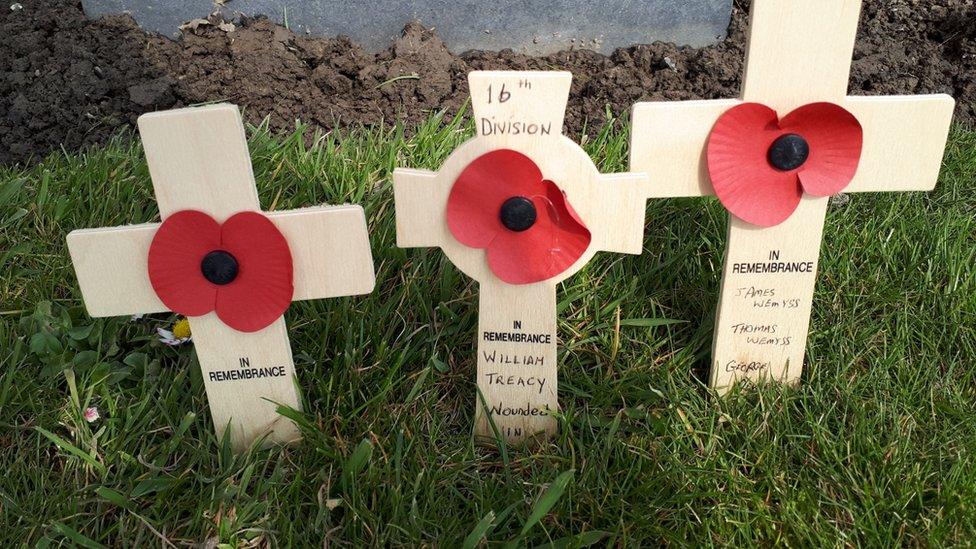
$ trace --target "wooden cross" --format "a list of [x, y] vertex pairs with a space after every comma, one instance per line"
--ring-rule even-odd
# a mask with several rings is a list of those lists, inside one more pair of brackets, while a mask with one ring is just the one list
[[[397, 168], [394, 178], [398, 247], [439, 247], [458, 268], [479, 283], [479, 319], [477, 341], [477, 385], [498, 432], [509, 441], [523, 440], [538, 434], [552, 434], [557, 428], [552, 412], [557, 411], [556, 285], [582, 268], [597, 251], [639, 254], [642, 249], [647, 180], [645, 174], [600, 174], [586, 153], [561, 131], [572, 78], [569, 72], [507, 72], [478, 71], [468, 74], [477, 135], [457, 149], [437, 172]], [[520, 152], [533, 160], [547, 180], [556, 182], [593, 236], [587, 250], [570, 268], [551, 278], [530, 284], [508, 284], [490, 270], [484, 250], [466, 246], [454, 238], [446, 221], [448, 197], [456, 180], [469, 163], [487, 153], [504, 149]], [[480, 436], [493, 437], [493, 432], [480, 402], [476, 404], [476, 433]]]
[[[141, 115], [138, 123], [160, 212], [164, 220], [174, 212], [189, 209], [203, 211], [220, 223], [239, 211], [261, 211], [241, 117], [236, 106], [226, 104]], [[291, 442], [301, 437], [294, 423], [276, 413], [276, 404], [301, 408], [284, 316], [253, 334], [237, 331], [224, 324], [214, 313], [189, 318], [217, 436], [221, 438], [229, 425], [234, 449], [242, 449], [267, 434], [266, 441]], [[293, 301], [371, 293], [375, 280], [363, 209], [358, 206], [342, 205], [266, 213], [287, 241], [293, 261]], [[72, 231], [67, 238], [85, 304], [93, 318], [168, 311], [151, 286], [147, 268], [148, 250], [160, 223]], [[243, 372], [247, 370], [269, 373], [258, 377]]]
[[[759, 102], [773, 108], [781, 117], [798, 107], [813, 102], [833, 102], [845, 108], [857, 118], [863, 129], [863, 147], [857, 172], [845, 192], [932, 190], [936, 184], [954, 106], [953, 98], [945, 95], [885, 97], [846, 97], [847, 87], [861, 2], [857, 0], [753, 0], [741, 100], [638, 103], [633, 109], [631, 168], [652, 175], [651, 197], [713, 196], [706, 160], [705, 144], [719, 115], [742, 102]], [[715, 326], [710, 385], [723, 392], [739, 379], [770, 379], [793, 383], [799, 379], [802, 368], [828, 198], [804, 194], [797, 210], [785, 222], [770, 228], [760, 228], [731, 216], [722, 282]], [[809, 265], [808, 272], [797, 274], [753, 274], [741, 266], [767, 262], [787, 262]]]

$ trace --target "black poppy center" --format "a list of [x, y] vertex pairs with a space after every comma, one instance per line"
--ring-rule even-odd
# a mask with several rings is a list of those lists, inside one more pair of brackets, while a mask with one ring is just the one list
[[508, 199], [504, 202], [500, 210], [500, 219], [503, 225], [510, 230], [520, 232], [529, 229], [535, 222], [537, 218], [537, 214], [535, 206], [531, 200], [522, 196], [516, 196]]
[[809, 156], [810, 151], [808, 143], [802, 136], [795, 134], [785, 134], [774, 141], [768, 151], [768, 159], [770, 164], [778, 170], [787, 171], [797, 169], [805, 163]]
[[221, 250], [216, 250], [208, 253], [201, 262], [201, 271], [204, 277], [210, 282], [217, 285], [225, 285], [230, 283], [237, 277], [239, 269], [238, 263], [235, 257], [228, 252]]

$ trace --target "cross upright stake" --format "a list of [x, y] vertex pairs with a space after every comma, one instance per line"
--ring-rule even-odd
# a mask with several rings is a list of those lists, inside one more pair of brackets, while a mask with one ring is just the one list
[[[242, 121], [237, 106], [225, 104], [142, 115], [138, 123], [162, 220], [184, 209], [206, 213], [219, 223], [240, 212], [261, 212]], [[295, 424], [275, 412], [277, 404], [301, 408], [285, 321], [282, 315], [264, 328], [246, 333], [229, 327], [213, 312], [190, 318], [191, 329], [218, 438], [230, 427], [233, 447], [240, 451], [262, 436], [268, 442], [293, 442], [301, 438]], [[371, 293], [375, 280], [363, 209], [359, 206], [345, 205], [307, 208], [266, 214], [287, 242], [293, 266], [293, 301]], [[87, 310], [94, 318], [169, 311], [155, 291], [148, 272], [150, 248], [161, 223], [71, 231], [67, 240]]]
[[[557, 387], [556, 285], [582, 268], [599, 251], [639, 254], [642, 248], [647, 181], [645, 174], [600, 174], [586, 153], [561, 132], [572, 76], [569, 72], [473, 72], [468, 75], [477, 134], [452, 154], [438, 172], [398, 168], [393, 174], [399, 247], [439, 247], [458, 268], [479, 283], [479, 318], [477, 340], [477, 385], [486, 402], [476, 402], [476, 435], [492, 438], [493, 432], [485, 407], [501, 436], [510, 441], [528, 440], [537, 435], [547, 435], [556, 431]], [[505, 207], [486, 201], [472, 201], [466, 205], [471, 209], [453, 220], [462, 225], [472, 218], [484, 218], [482, 230], [498, 236], [488, 237], [475, 230], [473, 238], [483, 238], [488, 251], [462, 243], [449, 225], [454, 190], [467, 180], [468, 169], [478, 166], [478, 183], [467, 192], [491, 194], [511, 182], [501, 172], [514, 163], [539, 167], [533, 178], [555, 183], [571, 208], [561, 213], [553, 204], [559, 202], [558, 191], [548, 197], [530, 196], [530, 203], [544, 205], [534, 212], [559, 224], [572, 216], [573, 208], [592, 238], [576, 259], [551, 276], [509, 283], [499, 277], [522, 278], [528, 269], [545, 269], [551, 260], [530, 255], [519, 241], [507, 247], [490, 248], [503, 239], [542, 239], [548, 253], [557, 254], [567, 246], [552, 240], [535, 224], [528, 228], [505, 225]], [[520, 259], [500, 267], [490, 265], [494, 255], [514, 254]]]
[[[936, 184], [955, 102], [948, 95], [872, 97], [846, 97], [861, 0], [753, 0], [744, 79], [740, 100], [638, 103], [634, 108], [630, 168], [652, 174], [652, 198], [715, 195], [705, 146], [719, 117], [744, 102], [761, 103], [775, 110], [781, 119], [797, 107], [820, 102], [836, 103], [855, 116], [864, 133], [858, 169], [844, 192], [865, 192], [931, 190]], [[801, 376], [828, 197], [803, 194], [798, 207], [786, 221], [766, 229], [731, 216], [714, 334], [710, 385], [723, 392], [740, 379], [796, 382]], [[782, 263], [803, 267], [793, 272], [772, 272], [762, 265]]]

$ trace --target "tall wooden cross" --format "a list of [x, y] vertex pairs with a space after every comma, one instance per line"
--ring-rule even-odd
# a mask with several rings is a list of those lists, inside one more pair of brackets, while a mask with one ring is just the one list
[[[861, 0], [753, 0], [746, 64], [740, 100], [639, 103], [633, 109], [631, 168], [652, 174], [652, 198], [715, 195], [707, 165], [706, 142], [720, 115], [743, 102], [763, 103], [782, 116], [803, 105], [818, 102], [836, 103], [855, 116], [863, 131], [863, 146], [857, 171], [845, 192], [932, 190], [936, 184], [954, 105], [953, 99], [945, 95], [884, 97], [846, 97]], [[771, 379], [794, 383], [801, 375], [828, 198], [803, 194], [796, 211], [784, 222], [765, 229], [731, 216], [714, 336], [710, 385], [723, 391], [740, 379]], [[799, 265], [802, 272], [774, 273], [762, 266], [772, 263]]]
[[[143, 114], [138, 123], [162, 220], [181, 210], [200, 210], [220, 223], [239, 212], [261, 212], [241, 117], [236, 106], [227, 104]], [[285, 320], [280, 316], [261, 330], [248, 333], [232, 329], [213, 312], [189, 319], [217, 436], [221, 437], [230, 425], [232, 446], [240, 451], [262, 436], [269, 442], [291, 442], [301, 438], [295, 424], [275, 412], [278, 404], [301, 408]], [[293, 301], [371, 293], [375, 280], [363, 208], [345, 205], [299, 209], [265, 214], [286, 240], [293, 264]], [[148, 271], [149, 250], [160, 223], [72, 231], [67, 238], [85, 304], [93, 318], [168, 311], [154, 290]]]
[[[450, 156], [438, 172], [397, 168], [394, 175], [398, 247], [439, 247], [458, 268], [479, 283], [479, 318], [477, 340], [477, 383], [487, 409], [500, 434], [511, 442], [556, 431], [556, 421], [551, 412], [557, 411], [556, 285], [582, 268], [599, 251], [639, 254], [642, 249], [647, 179], [643, 174], [600, 174], [586, 153], [561, 132], [572, 76], [569, 72], [473, 72], [468, 76], [477, 133]], [[471, 199], [453, 222], [463, 224], [476, 217], [485, 221], [470, 239], [484, 238], [485, 247], [511, 238], [512, 244], [488, 251], [461, 243], [448, 225], [453, 191], [472, 169], [479, 171], [477, 182], [463, 192], [492, 194], [511, 182], [500, 173], [514, 164], [521, 166], [535, 164], [539, 170], [531, 175], [555, 183], [572, 209], [559, 215], [551, 204], [560, 201], [559, 196], [544, 198], [501, 195], [505, 201], [499, 210], [498, 199]], [[565, 220], [573, 208], [593, 238], [573, 263], [551, 277], [531, 283], [505, 282], [528, 274], [529, 269], [546, 268], [548, 263], [535, 261], [528, 248], [549, 237], [531, 222], [546, 216]], [[476, 432], [480, 437], [494, 435], [480, 402], [476, 404]], [[520, 203], [532, 211], [529, 219], [519, 217], [519, 210], [508, 208]], [[506, 255], [518, 256], [518, 261], [505, 263]], [[555, 254], [560, 246], [558, 242], [548, 249]], [[524, 233], [529, 240], [519, 240]]]

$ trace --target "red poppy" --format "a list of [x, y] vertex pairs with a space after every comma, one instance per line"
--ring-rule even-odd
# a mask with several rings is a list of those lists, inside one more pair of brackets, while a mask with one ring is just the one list
[[214, 311], [225, 324], [241, 332], [254, 332], [265, 328], [281, 316], [290, 304], [293, 294], [293, 270], [291, 254], [286, 240], [274, 224], [261, 213], [247, 211], [234, 214], [221, 225], [205, 212], [184, 209], [167, 217], [155, 234], [149, 250], [148, 266], [150, 281], [158, 297], [169, 309], [186, 316], [199, 316]]
[[453, 185], [447, 202], [447, 220], [450, 231], [458, 241], [467, 246], [486, 250], [489, 268], [500, 279], [511, 284], [526, 284], [547, 280], [565, 271], [581, 257], [590, 244], [591, 234], [568, 202], [564, 193], [552, 181], [544, 180], [540, 169], [529, 157], [517, 151], [502, 149], [484, 154], [473, 161], [464, 169]]
[[732, 214], [749, 223], [764, 227], [774, 226], [786, 220], [796, 209], [804, 192], [816, 196], [829, 196], [842, 191], [855, 176], [861, 152], [863, 139], [861, 124], [850, 112], [833, 103], [813, 103], [798, 108], [780, 120], [773, 109], [759, 103], [744, 103], [726, 111], [717, 121], [709, 137], [707, 148], [707, 163], [712, 185], [720, 201]]

